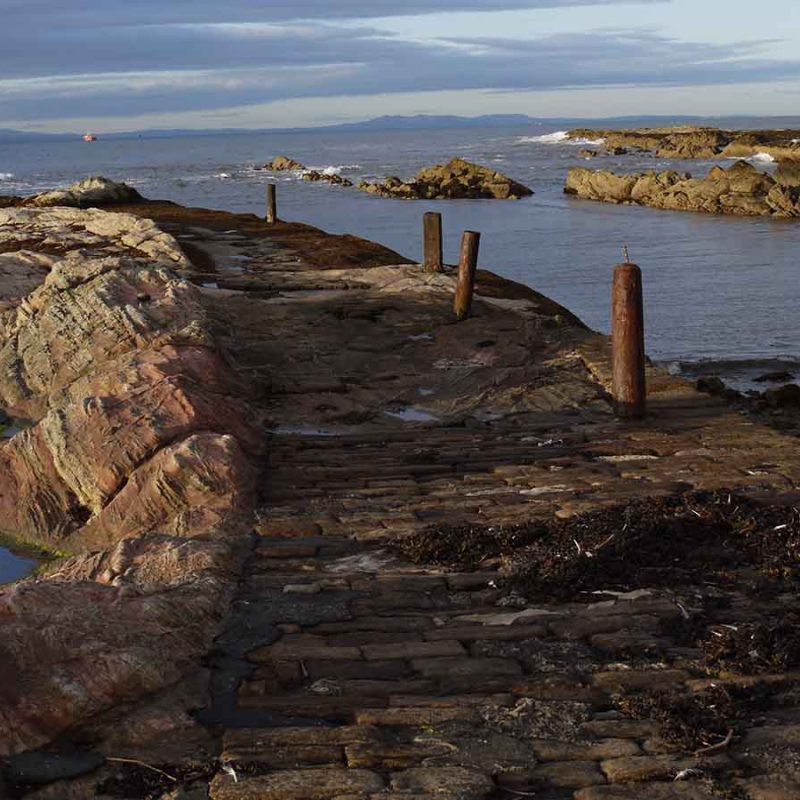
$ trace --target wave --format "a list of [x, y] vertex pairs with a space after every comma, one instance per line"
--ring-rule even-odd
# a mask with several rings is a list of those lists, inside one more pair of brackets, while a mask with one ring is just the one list
[[14, 179], [15, 177], [14, 173], [6, 172], [0, 172], [0, 181], [10, 181]]
[[233, 176], [230, 173], [226, 172], [221, 172], [216, 175], [217, 178], [224, 179], [229, 179]]
[[312, 171], [320, 172], [321, 174], [329, 176], [338, 175], [346, 171], [358, 170], [362, 168], [360, 164], [348, 164], [344, 165], [311, 166], [300, 173]]
[[777, 159], [765, 152], [760, 152], [746, 158], [732, 156], [728, 157], [728, 160], [742, 160], [754, 164], [769, 164], [776, 163]]
[[583, 138], [570, 138], [568, 131], [557, 131], [552, 133], [538, 136], [528, 137], [521, 137], [517, 139], [517, 143], [558, 144], [564, 144], [583, 147], [592, 146], [602, 146], [605, 142], [604, 138], [593, 139]]
[[534, 143], [553, 144], [565, 142], [569, 140], [569, 135], [567, 131], [557, 131], [552, 133], [536, 136], [521, 137], [517, 139], [517, 143]]

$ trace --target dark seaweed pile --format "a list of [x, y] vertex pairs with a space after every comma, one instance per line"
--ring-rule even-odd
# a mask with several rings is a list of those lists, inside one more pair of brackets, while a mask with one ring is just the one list
[[576, 600], [586, 593], [601, 590], [627, 591], [638, 588], [668, 587], [704, 583], [727, 584], [741, 580], [743, 572], [757, 573], [757, 581], [793, 581], [800, 573], [800, 511], [793, 506], [764, 504], [730, 491], [688, 493], [649, 499], [590, 512], [570, 519], [535, 520], [523, 525], [500, 527], [482, 526], [432, 526], [404, 540], [399, 546], [406, 556], [419, 563], [434, 563], [473, 569], [486, 559], [502, 558], [510, 586], [526, 596], [554, 600]]
[[762, 622], [711, 627], [709, 638], [702, 643], [705, 665], [716, 670], [748, 675], [793, 671], [800, 667], [800, 614], [793, 611]]
[[721, 743], [731, 730], [735, 736], [744, 731], [759, 712], [768, 709], [772, 691], [768, 685], [746, 688], [714, 686], [698, 693], [686, 693], [680, 690], [646, 693], [618, 698], [615, 705], [633, 719], [650, 720], [657, 722], [662, 738], [686, 751], [696, 751]]

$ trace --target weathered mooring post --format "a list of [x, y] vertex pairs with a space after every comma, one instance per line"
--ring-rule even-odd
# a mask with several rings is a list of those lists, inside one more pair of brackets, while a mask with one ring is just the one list
[[424, 248], [423, 265], [426, 272], [441, 272], [443, 267], [442, 222], [442, 215], [437, 212], [425, 212], [423, 219], [423, 240]]
[[277, 213], [277, 209], [276, 184], [272, 183], [268, 183], [266, 189], [267, 200], [266, 221], [270, 225], [275, 224], [278, 218]]
[[616, 267], [614, 273], [612, 308], [612, 354], [613, 374], [612, 385], [616, 415], [621, 418], [634, 419], [644, 417], [646, 406], [645, 361], [642, 274], [638, 265], [626, 263]]
[[459, 269], [455, 293], [454, 310], [457, 320], [461, 321], [469, 315], [473, 297], [475, 277], [477, 267], [480, 238], [480, 233], [472, 231], [465, 231], [462, 237]]

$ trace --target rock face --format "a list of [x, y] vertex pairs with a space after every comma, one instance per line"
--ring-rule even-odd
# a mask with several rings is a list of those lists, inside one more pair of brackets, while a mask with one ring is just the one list
[[265, 170], [276, 171], [299, 171], [307, 169], [303, 164], [286, 156], [279, 155], [270, 162], [263, 166]]
[[151, 222], [126, 214], [68, 208], [22, 208], [0, 209], [0, 408], [32, 423], [0, 447], [0, 529], [50, 549], [78, 554], [52, 573], [0, 591], [0, 756], [42, 745], [67, 729], [79, 728], [103, 712], [178, 683], [189, 670], [197, 671], [225, 614], [251, 526], [252, 491], [261, 449], [261, 418], [251, 401], [252, 390], [218, 349], [198, 289], [179, 274], [189, 265], [177, 241]]
[[693, 179], [689, 174], [670, 171], [659, 173], [652, 172], [626, 175], [580, 168], [570, 169], [564, 192], [581, 198], [606, 202], [636, 204], [665, 209], [696, 211], [709, 213], [753, 216], [800, 217], [800, 187], [783, 185], [767, 174], [762, 173], [746, 162], [738, 162], [729, 169], [714, 167], [705, 179]]
[[23, 582], [0, 592], [0, 730], [0, 755], [8, 755], [43, 745], [59, 734], [111, 707], [130, 702], [180, 680], [184, 671], [210, 647], [214, 632], [226, 607], [224, 603], [236, 562], [231, 546], [220, 542], [184, 541], [160, 535], [123, 543], [103, 556], [82, 556], [65, 563], [56, 573], [43, 580]]
[[136, 190], [124, 183], [117, 183], [102, 177], [98, 176], [88, 178], [65, 189], [48, 192], [35, 196], [26, 201], [31, 206], [68, 206], [82, 208], [112, 204], [129, 203], [139, 203], [143, 201], [143, 197]]
[[407, 182], [395, 177], [389, 177], [382, 183], [361, 183], [358, 188], [366, 192], [386, 197], [392, 197], [404, 199], [517, 199], [532, 195], [532, 190], [496, 171], [456, 158], [446, 164], [422, 170], [415, 178]]
[[782, 130], [738, 131], [727, 131], [713, 128], [684, 126], [669, 128], [648, 128], [620, 130], [575, 129], [569, 132], [569, 138], [595, 140], [602, 139], [609, 153], [621, 155], [627, 152], [651, 152], [662, 158], [686, 159], [743, 158], [765, 153], [777, 160], [800, 160], [800, 131]]

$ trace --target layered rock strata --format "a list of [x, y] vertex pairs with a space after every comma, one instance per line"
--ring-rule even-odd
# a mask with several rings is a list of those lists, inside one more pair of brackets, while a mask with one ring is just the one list
[[78, 554], [56, 570], [0, 592], [0, 756], [34, 748], [112, 708], [127, 704], [180, 681], [188, 670], [196, 672], [225, 612], [250, 526], [252, 491], [261, 445], [261, 425], [249, 385], [238, 376], [215, 344], [198, 289], [179, 274], [190, 266], [177, 242], [153, 223], [126, 214], [60, 208], [8, 208], [0, 212], [0, 407], [25, 428], [0, 448], [0, 531], [55, 551]]
[[729, 169], [714, 167], [705, 178], [692, 178], [689, 174], [670, 171], [658, 173], [652, 172], [622, 175], [606, 171], [576, 168], [569, 171], [564, 192], [585, 199], [621, 204], [635, 204], [665, 209], [748, 216], [770, 216], [782, 218], [800, 217], [800, 188], [788, 182], [782, 184], [780, 175], [775, 178], [759, 171], [746, 162], [738, 162]]
[[517, 199], [533, 195], [531, 189], [496, 171], [461, 159], [457, 158], [446, 164], [424, 169], [418, 173], [416, 177], [408, 181], [403, 181], [397, 177], [391, 176], [381, 183], [361, 182], [357, 188], [368, 193], [386, 197], [405, 199]]

